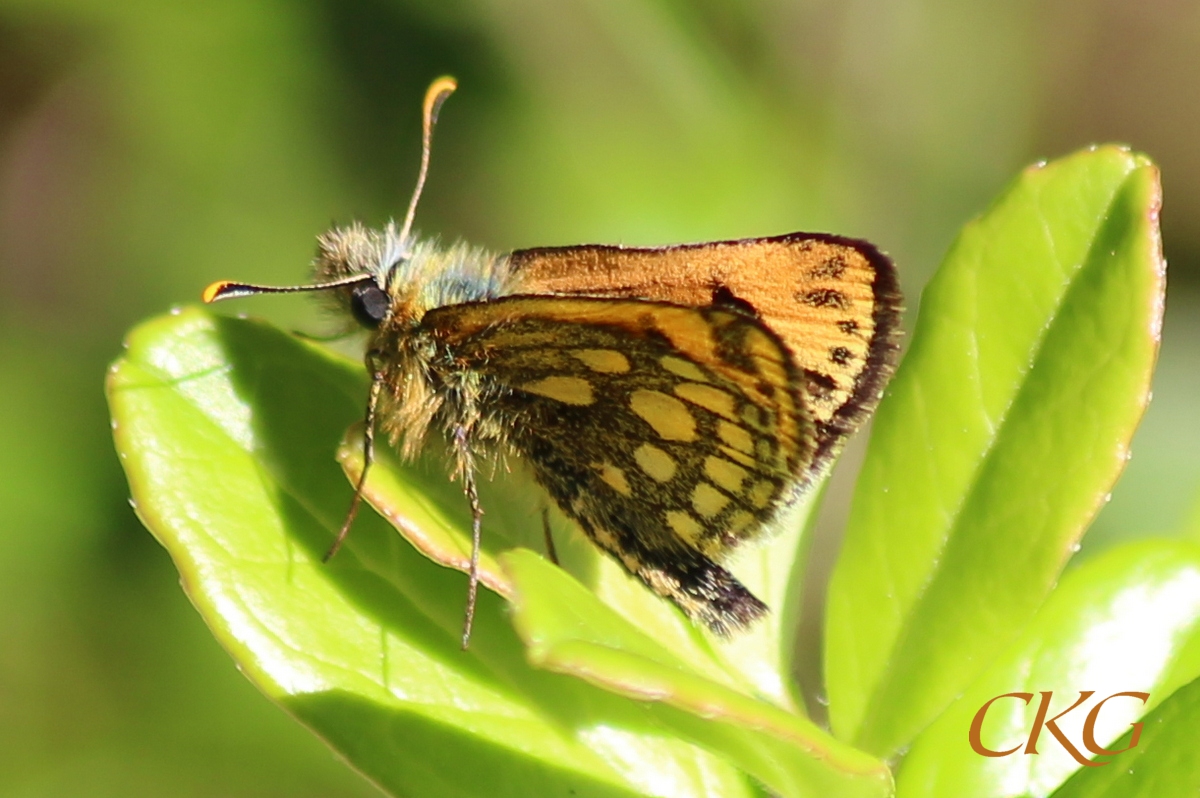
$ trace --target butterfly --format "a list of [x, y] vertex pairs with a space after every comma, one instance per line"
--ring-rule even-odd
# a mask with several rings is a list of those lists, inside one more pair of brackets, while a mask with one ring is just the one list
[[446, 247], [412, 234], [413, 217], [428, 171], [432, 129], [442, 103], [457, 87], [452, 78], [440, 78], [425, 94], [421, 168], [404, 223], [373, 231], [355, 223], [320, 235], [313, 283], [279, 288], [220, 280], [204, 291], [205, 302], [255, 294], [301, 291], [324, 291], [368, 332], [365, 361], [371, 380], [365, 419], [364, 464], [349, 512], [326, 559], [344, 542], [359, 506], [379, 429], [408, 457], [416, 456], [429, 434], [443, 435], [472, 512], [473, 545], [462, 647], [469, 643], [477, 589], [482, 515], [476, 488], [480, 458], [489, 455], [521, 457], [554, 503], [593, 541], [645, 584], [719, 635], [746, 628], [768, 608], [720, 564], [737, 546], [762, 535], [775, 517], [821, 475], [844, 442], [873, 410], [896, 361], [901, 296], [891, 260], [869, 243], [839, 236], [805, 233], [653, 248], [589, 245], [533, 249], [498, 255], [461, 244]]

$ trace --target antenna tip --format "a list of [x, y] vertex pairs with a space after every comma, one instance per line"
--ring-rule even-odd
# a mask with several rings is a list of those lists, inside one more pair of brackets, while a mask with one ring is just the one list
[[435, 122], [442, 103], [457, 89], [457, 80], [450, 76], [443, 76], [434, 80], [427, 90], [424, 103], [424, 118]]
[[233, 282], [223, 280], [212, 283], [205, 288], [202, 295], [202, 299], [205, 304], [209, 304], [223, 298], [230, 289], [239, 285]]

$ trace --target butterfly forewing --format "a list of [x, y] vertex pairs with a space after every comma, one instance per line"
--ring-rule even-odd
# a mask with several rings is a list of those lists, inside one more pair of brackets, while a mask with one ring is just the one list
[[809, 413], [817, 425], [818, 451], [813, 466], [818, 470], [873, 409], [896, 356], [900, 297], [895, 271], [890, 261], [868, 242], [831, 235], [796, 233], [781, 236], [654, 248], [590, 245], [526, 250], [513, 253], [509, 259], [526, 292], [636, 298], [664, 301], [684, 306], [730, 305], [756, 314], [783, 343], [801, 374]]
[[807, 476], [816, 449], [815, 424], [806, 410], [798, 371], [782, 343], [762, 322], [734, 310], [615, 299], [516, 296], [493, 301], [440, 308], [427, 313], [422, 323], [457, 365], [481, 376], [486, 411], [504, 418], [506, 443], [530, 462], [538, 479], [568, 516], [656, 591], [675, 600], [685, 611], [719, 631], [744, 625], [766, 609], [715, 562], [739, 542], [754, 537]]

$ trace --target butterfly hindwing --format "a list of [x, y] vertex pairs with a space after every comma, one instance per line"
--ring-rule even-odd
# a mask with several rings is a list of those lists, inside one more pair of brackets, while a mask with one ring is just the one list
[[798, 385], [796, 369], [778, 339], [759, 321], [728, 309], [692, 308], [645, 301], [520, 296], [442, 308], [427, 313], [423, 323], [458, 365], [480, 376], [485, 386], [487, 412], [503, 417], [507, 444], [530, 462], [536, 477], [564, 512], [644, 582], [717, 631], [744, 626], [766, 608], [716, 562], [741, 541], [755, 537], [807, 477], [817, 443]]

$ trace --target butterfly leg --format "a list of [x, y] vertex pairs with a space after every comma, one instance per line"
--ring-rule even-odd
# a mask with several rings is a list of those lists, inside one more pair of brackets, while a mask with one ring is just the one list
[[361, 503], [364, 485], [374, 458], [374, 436], [375, 420], [380, 392], [383, 384], [382, 372], [374, 371], [365, 415], [363, 467], [354, 492], [350, 507], [334, 542], [322, 559], [326, 563], [338, 552], [348, 535]]
[[459, 425], [454, 428], [454, 443], [458, 452], [464, 490], [470, 506], [472, 517], [472, 547], [469, 572], [468, 595], [462, 635], [462, 650], [468, 650], [477, 600], [479, 578], [479, 565], [481, 542], [481, 523], [483, 512], [479, 502], [474, 468], [469, 445], [469, 436], [466, 426]]
[[548, 507], [543, 506], [542, 511], [542, 518], [544, 538], [547, 556], [554, 565], [560, 565], [556, 550], [549, 519], [549, 512]]

